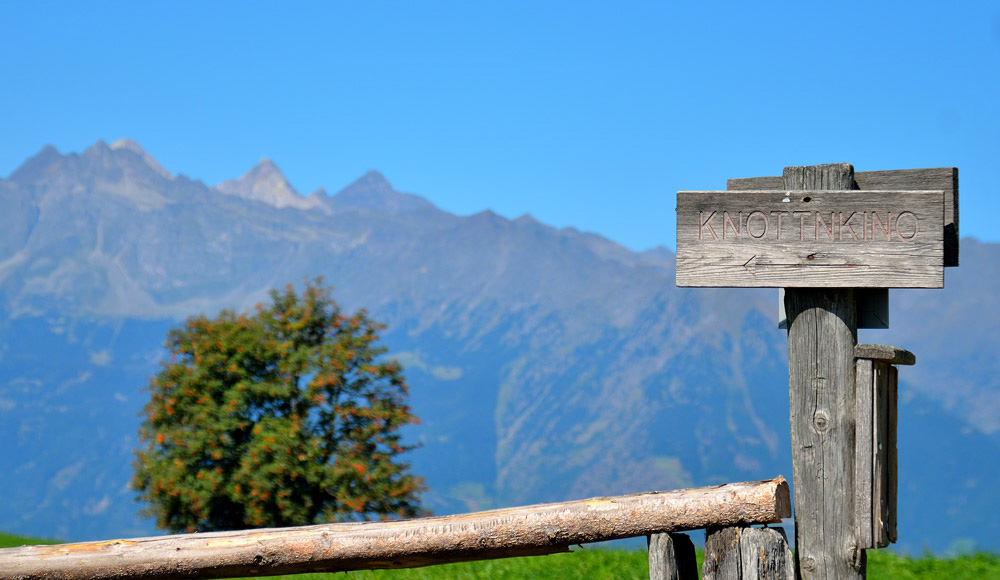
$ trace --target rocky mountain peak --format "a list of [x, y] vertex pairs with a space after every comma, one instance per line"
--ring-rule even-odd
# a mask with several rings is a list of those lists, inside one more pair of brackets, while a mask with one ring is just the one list
[[[22, 165], [10, 175], [10, 180], [22, 185], [43, 186], [53, 186], [68, 179], [96, 180], [108, 183], [117, 183], [123, 180], [147, 183], [161, 179], [173, 182], [174, 176], [164, 168], [135, 142], [128, 139], [120, 139], [109, 145], [100, 139], [80, 153], [61, 154], [54, 146], [48, 145]], [[135, 192], [116, 191], [128, 197], [134, 197]]]
[[81, 155], [84, 156], [95, 156], [102, 155], [111, 150], [103, 139], [99, 139], [91, 145], [85, 149]]
[[137, 143], [127, 138], [122, 138], [110, 144], [109, 149], [112, 151], [126, 151], [135, 154], [155, 172], [165, 179], [173, 181], [174, 177], [170, 172], [165, 169], [148, 153]]
[[10, 175], [8, 179], [14, 182], [22, 184], [37, 181], [42, 174], [63, 160], [62, 154], [52, 145], [45, 145], [38, 153], [28, 159], [23, 163], [14, 171]]
[[385, 192], [393, 191], [391, 184], [378, 170], [368, 170], [362, 177], [355, 181], [352, 185]]
[[248, 173], [255, 175], [268, 175], [277, 174], [281, 179], [285, 179], [282, 172], [272, 160], [266, 157], [262, 157], [254, 167]]
[[262, 157], [255, 166], [237, 180], [232, 180], [223, 183], [231, 184], [238, 183], [253, 188], [269, 187], [283, 190], [295, 195], [299, 195], [275, 163], [266, 157]]
[[254, 167], [238, 179], [221, 182], [215, 189], [221, 193], [231, 195], [262, 202], [278, 208], [291, 207], [302, 209], [310, 209], [323, 206], [323, 199], [317, 196], [304, 197], [296, 191], [275, 163], [269, 159], [263, 157]]
[[337, 193], [331, 200], [334, 211], [368, 210], [398, 213], [435, 208], [432, 204], [420, 196], [396, 191], [392, 187], [389, 181], [379, 172], [375, 170], [370, 170], [361, 177]]

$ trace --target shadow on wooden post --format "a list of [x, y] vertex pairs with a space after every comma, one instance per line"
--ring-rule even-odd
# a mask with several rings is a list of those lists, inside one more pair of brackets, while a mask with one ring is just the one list
[[661, 533], [647, 536], [649, 564], [649, 580], [698, 580], [696, 555], [694, 545], [689, 536], [681, 533]]
[[705, 557], [702, 576], [703, 580], [795, 580], [795, 575], [792, 555], [789, 549], [784, 531], [779, 528], [728, 527], [708, 530], [706, 534]]

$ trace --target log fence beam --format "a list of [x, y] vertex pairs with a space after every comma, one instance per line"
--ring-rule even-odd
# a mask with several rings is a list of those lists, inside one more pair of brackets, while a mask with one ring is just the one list
[[290, 528], [204, 533], [85, 543], [0, 549], [0, 580], [52, 579], [56, 580], [209, 578], [414, 567], [464, 561], [567, 552], [570, 545], [702, 528], [777, 522], [791, 514], [788, 483], [780, 477], [771, 480], [529, 506], [450, 516], [398, 521], [329, 524]]

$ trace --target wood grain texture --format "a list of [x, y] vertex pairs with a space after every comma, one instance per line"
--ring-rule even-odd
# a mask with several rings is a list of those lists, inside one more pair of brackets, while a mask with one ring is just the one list
[[887, 402], [888, 406], [886, 444], [888, 448], [887, 459], [888, 474], [887, 485], [887, 500], [885, 525], [887, 538], [890, 543], [894, 543], [898, 540], [897, 527], [898, 465], [897, 434], [898, 399], [898, 368], [892, 364], [889, 368]]
[[[786, 288], [785, 305], [788, 321], [789, 384], [796, 537], [797, 576], [803, 580], [864, 578], [866, 574], [866, 553], [858, 546], [855, 522], [855, 479], [856, 461], [855, 438], [855, 364], [854, 349], [857, 342], [857, 306], [852, 289], [800, 289]], [[784, 171], [784, 189], [817, 189], [822, 186], [842, 191], [853, 185], [853, 169], [848, 163], [830, 166], [790, 167]]]
[[856, 363], [856, 422], [855, 519], [857, 527], [857, 540], [860, 547], [865, 549], [877, 547], [874, 538], [873, 520], [874, 516], [874, 503], [875, 443], [874, 439], [875, 407], [874, 361], [869, 358], [857, 358]]
[[288, 528], [195, 534], [46, 546], [0, 549], [0, 579], [212, 578], [413, 567], [464, 561], [567, 552], [569, 545], [714, 526], [777, 522], [791, 514], [787, 481], [780, 477], [773, 480], [530, 506], [451, 516], [400, 521], [333, 524]]
[[874, 418], [872, 426], [874, 446], [871, 451], [874, 455], [872, 478], [872, 511], [871, 515], [873, 547], [882, 548], [890, 544], [888, 529], [889, 477], [888, 452], [888, 415], [889, 411], [888, 398], [889, 364], [883, 361], [873, 361], [874, 371]]
[[741, 560], [739, 549], [739, 541], [742, 529], [737, 527], [727, 527], [706, 530], [705, 553], [702, 569], [702, 580], [741, 580], [740, 570]]
[[706, 537], [705, 559], [703, 565], [703, 580], [794, 580], [793, 558], [788, 546], [783, 530], [771, 528], [732, 527], [728, 528], [708, 530]]
[[879, 360], [892, 364], [913, 365], [916, 363], [916, 356], [911, 352], [901, 348], [887, 345], [871, 344], [858, 344], [855, 348], [855, 357]]
[[865, 578], [865, 556], [857, 541], [855, 523], [855, 366], [853, 353], [856, 340], [856, 306], [851, 290], [817, 289], [786, 289], [786, 311], [788, 315], [790, 419], [794, 478], [796, 541], [800, 579]]
[[649, 573], [650, 580], [698, 580], [698, 571], [695, 547], [689, 536], [681, 533], [660, 533], [647, 536]]
[[[958, 168], [953, 167], [931, 168], [861, 172], [856, 172], [854, 178], [858, 190], [942, 190], [945, 196], [944, 217], [944, 267], [955, 267], [959, 265], [959, 207]], [[729, 179], [727, 183], [727, 190], [784, 190], [783, 178], [779, 176], [765, 177]]]
[[[865, 473], [861, 450], [870, 445], [872, 460], [867, 467], [870, 471], [873, 491], [871, 495], [870, 525], [864, 526], [863, 503], [858, 501], [859, 542], [865, 547], [883, 547], [897, 541], [898, 450], [897, 445], [898, 370], [896, 365], [914, 365], [917, 359], [913, 353], [899, 347], [873, 344], [860, 344], [855, 347], [855, 355], [858, 360], [857, 396], [858, 406], [858, 477]], [[868, 430], [872, 435], [863, 442], [860, 437], [867, 432], [862, 428], [863, 400], [866, 395], [872, 410], [870, 419], [872, 428]], [[861, 367], [867, 358], [870, 377], [863, 383]], [[874, 364], [884, 364], [885, 380], [876, 375]], [[872, 388], [863, 389], [863, 384]], [[883, 453], [878, 452], [880, 447], [884, 449]]]
[[684, 287], [845, 287], [868, 288], [943, 288], [943, 230], [936, 226], [943, 220], [943, 191], [898, 191], [872, 192], [807, 190], [790, 196], [787, 191], [677, 192], [677, 285]]
[[783, 530], [779, 528], [745, 528], [740, 539], [741, 572], [743, 580], [795, 580], [793, 558]]
[[857, 414], [856, 435], [856, 518], [858, 543], [863, 548], [883, 548], [896, 541], [897, 452], [896, 448], [897, 370], [892, 361], [904, 361], [900, 364], [912, 364], [916, 358], [906, 350], [883, 345], [859, 345], [855, 348], [856, 360], [856, 404]]

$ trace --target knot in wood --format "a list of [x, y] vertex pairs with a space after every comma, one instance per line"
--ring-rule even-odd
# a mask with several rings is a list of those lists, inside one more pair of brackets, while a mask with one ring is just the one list
[[866, 559], [865, 550], [857, 545], [851, 545], [849, 551], [850, 565], [856, 570], [860, 571], [865, 569], [866, 565]]
[[818, 433], [823, 433], [829, 430], [830, 426], [830, 418], [828, 414], [825, 410], [820, 409], [815, 412], [813, 416], [813, 428]]
[[803, 557], [800, 563], [801, 568], [806, 571], [814, 571], [816, 568], [816, 560], [811, 557]]

